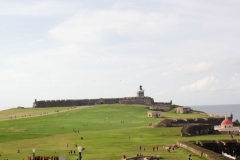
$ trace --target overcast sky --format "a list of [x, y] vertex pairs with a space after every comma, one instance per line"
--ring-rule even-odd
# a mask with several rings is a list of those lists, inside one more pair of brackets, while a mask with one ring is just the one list
[[145, 90], [145, 95], [152, 97], [155, 101], [166, 102], [172, 100], [174, 104], [185, 105], [226, 104], [236, 104], [240, 102], [240, 1], [236, 0], [150, 0], [89, 0], [85, 1], [75, 0], [44, 0], [40, 1], [24, 0], [0, 0], [0, 109], [6, 109], [19, 106], [32, 107], [33, 99], [42, 100], [72, 99], [124, 97], [135, 96], [140, 84]]

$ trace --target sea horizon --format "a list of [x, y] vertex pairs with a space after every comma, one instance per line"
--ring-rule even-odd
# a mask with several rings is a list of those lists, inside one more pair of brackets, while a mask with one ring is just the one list
[[240, 104], [219, 104], [217, 105], [187, 105], [190, 107], [194, 110], [202, 111], [209, 114], [213, 114], [223, 116], [227, 114], [229, 117], [232, 112], [233, 116], [233, 121], [237, 119], [240, 120]]

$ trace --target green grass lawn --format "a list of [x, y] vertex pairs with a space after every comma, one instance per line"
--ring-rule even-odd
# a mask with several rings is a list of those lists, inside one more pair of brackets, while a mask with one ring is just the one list
[[[181, 128], [177, 127], [165, 128], [157, 128], [149, 127], [149, 123], [156, 124], [164, 118], [147, 118], [147, 112], [148, 110], [146, 106], [136, 105], [125, 105], [116, 104], [112, 105], [102, 105], [83, 108], [60, 107], [52, 108], [13, 109], [2, 111], [0, 113], [0, 144], [0, 159], [8, 159], [10, 160], [27, 159], [27, 157], [32, 155], [32, 149], [36, 148], [36, 155], [50, 156], [55, 155], [63, 155], [68, 160], [76, 160], [77, 151], [75, 144], [83, 146], [85, 149], [82, 154], [84, 160], [96, 159], [97, 160], [119, 160], [125, 155], [128, 157], [134, 156], [138, 153], [145, 155], [160, 155], [163, 159], [170, 160], [177, 159], [181, 160], [187, 159], [188, 155], [193, 153], [180, 148], [169, 153], [162, 147], [174, 144], [179, 140], [197, 140], [230, 139], [230, 136], [219, 135], [215, 135], [192, 137], [181, 137], [180, 132]], [[171, 111], [162, 113], [164, 117], [171, 118], [190, 118], [205, 117], [204, 115], [198, 114], [177, 114]], [[6, 120], [10, 115], [18, 115], [16, 119]], [[193, 154], [193, 160], [204, 160], [204, 159]], [[158, 151], [152, 151], [152, 146], [159, 147]], [[76, 154], [68, 155], [69, 150], [75, 151]], [[31, 115], [31, 117], [25, 118], [20, 115]], [[57, 110], [61, 110], [56, 114], [52, 114]], [[142, 151], [138, 150], [141, 145]], [[73, 130], [79, 131], [76, 134]], [[48, 112], [47, 115], [42, 113]], [[83, 136], [83, 140], [79, 139]], [[20, 149], [20, 153], [16, 152]]]

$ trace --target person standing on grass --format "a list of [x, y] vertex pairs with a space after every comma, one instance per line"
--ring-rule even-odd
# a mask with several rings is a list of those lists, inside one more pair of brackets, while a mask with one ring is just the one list
[[140, 147], [140, 152], [141, 150], [141, 145]]
[[188, 160], [192, 160], [192, 157], [190, 153]]

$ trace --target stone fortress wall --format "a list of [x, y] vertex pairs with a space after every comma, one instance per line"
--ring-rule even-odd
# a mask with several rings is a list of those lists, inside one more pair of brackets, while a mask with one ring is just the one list
[[173, 109], [172, 103], [172, 99], [170, 102], [153, 102], [149, 107], [150, 110], [161, 111], [168, 111], [172, 109]]
[[[223, 115], [222, 117], [218, 117], [214, 118], [216, 117], [202, 118], [194, 118], [178, 119], [167, 119], [167, 118], [163, 120], [156, 125], [158, 127], [183, 127], [187, 125], [188, 124], [209, 124], [214, 126], [215, 125], [220, 125], [221, 123], [225, 118]], [[233, 117], [232, 113], [229, 118], [228, 116], [228, 119], [232, 121]]]
[[136, 104], [147, 105], [151, 105], [154, 103], [154, 99], [150, 97], [126, 97], [122, 98], [108, 98], [90, 99], [76, 99], [50, 100], [41, 100], [39, 101], [35, 100], [35, 102], [33, 104], [33, 108], [48, 107], [52, 107], [69, 106], [84, 106], [88, 105], [107, 104], [117, 104], [115, 103], [122, 104]]
[[[224, 116], [220, 117], [221, 116], [217, 117], [201, 118], [196, 118], [178, 119], [167, 119], [167, 118], [159, 122], [156, 126], [157, 127], [182, 127], [181, 132], [181, 136], [195, 136], [209, 134], [218, 134], [219, 132], [214, 130], [214, 126], [217, 125], [221, 124], [221, 123], [225, 118]], [[233, 117], [233, 114], [231, 114], [230, 117], [227, 118], [232, 121]], [[231, 134], [239, 134], [237, 133], [231, 132]], [[230, 133], [229, 131], [228, 134]]]
[[140, 84], [140, 88], [137, 92], [137, 97], [133, 97], [115, 98], [108, 98], [88, 99], [73, 99], [53, 100], [43, 100], [37, 101], [35, 98], [35, 102], [33, 104], [33, 108], [48, 107], [52, 107], [71, 106], [85, 106], [89, 105], [108, 104], [137, 104], [150, 106], [150, 110], [152, 105], [158, 107], [158, 109], [163, 110], [167, 110], [164, 108], [167, 108], [169, 110], [172, 103], [172, 101], [169, 102], [171, 103], [159, 102], [154, 102], [154, 99], [150, 97], [144, 96], [144, 90], [143, 90], [141, 85]]

